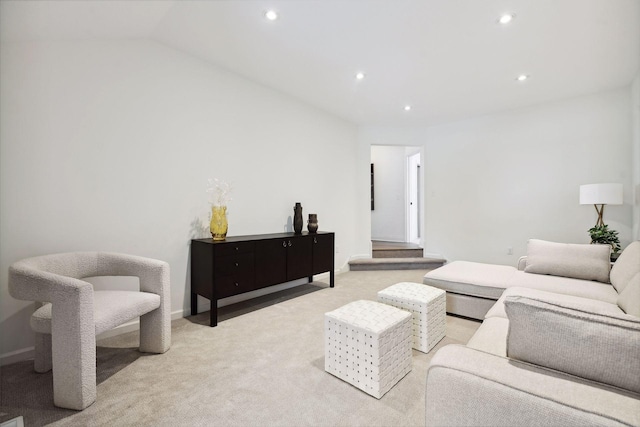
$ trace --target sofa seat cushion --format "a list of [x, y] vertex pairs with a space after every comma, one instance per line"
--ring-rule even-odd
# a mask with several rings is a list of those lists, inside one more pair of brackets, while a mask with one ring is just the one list
[[493, 318], [495, 317], [507, 319], [504, 302], [507, 297], [512, 296], [521, 296], [536, 299], [536, 298], [554, 301], [564, 304], [571, 304], [575, 306], [580, 306], [587, 311], [603, 314], [612, 315], [623, 315], [624, 313], [618, 305], [598, 300], [571, 295], [561, 294], [554, 292], [549, 292], [536, 289], [520, 287], [512, 287], [505, 290], [500, 298], [487, 313], [485, 318]]
[[441, 425], [460, 426], [464, 425], [541, 426], [576, 426], [601, 425], [640, 426], [639, 395], [573, 376], [515, 360], [499, 357], [465, 346], [452, 344], [442, 347], [431, 359], [427, 373], [426, 390], [426, 425]]
[[423, 282], [428, 285], [442, 289], [448, 292], [496, 300], [500, 297], [505, 288], [509, 286], [515, 273], [517, 272], [516, 268], [509, 266], [463, 261], [455, 261], [450, 263], [429, 272], [424, 276]]
[[504, 357], [507, 355], [507, 337], [509, 325], [508, 318], [494, 317], [485, 319], [478, 329], [467, 343], [467, 347]]
[[618, 294], [611, 284], [563, 277], [527, 273], [523, 271], [516, 271], [508, 287], [523, 287], [561, 294], [574, 296], [598, 300], [614, 304], [617, 302]]
[[636, 393], [640, 392], [640, 318], [625, 314], [612, 315], [591, 311], [593, 305], [577, 303], [563, 303], [550, 299], [509, 296], [505, 298], [505, 307], [509, 322], [509, 329], [507, 337], [507, 353], [508, 357], [624, 389]]
[[452, 293], [497, 300], [506, 288], [515, 287], [526, 287], [545, 291], [577, 296], [599, 300], [615, 304], [619, 296], [612, 285], [593, 281], [546, 275], [526, 273], [510, 266], [461, 261], [455, 261], [427, 273], [424, 277], [423, 282], [428, 285], [436, 287]]

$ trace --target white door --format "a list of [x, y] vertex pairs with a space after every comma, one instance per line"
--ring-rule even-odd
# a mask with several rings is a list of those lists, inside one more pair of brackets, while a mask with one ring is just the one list
[[408, 232], [407, 241], [412, 243], [419, 244], [421, 235], [420, 224], [419, 217], [420, 219], [420, 169], [421, 157], [420, 153], [417, 153], [408, 157], [407, 177], [408, 205], [408, 228]]

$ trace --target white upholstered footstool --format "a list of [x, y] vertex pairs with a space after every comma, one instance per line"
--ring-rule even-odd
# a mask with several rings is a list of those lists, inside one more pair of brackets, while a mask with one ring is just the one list
[[372, 301], [360, 300], [345, 305], [333, 311], [325, 313], [325, 370], [330, 373], [379, 399], [412, 369], [411, 330], [411, 313], [391, 306]]
[[386, 288], [378, 292], [378, 301], [408, 311], [412, 313], [412, 322], [413, 348], [420, 351], [427, 353], [445, 336], [446, 326], [446, 291], [422, 284], [407, 282], [401, 282]]

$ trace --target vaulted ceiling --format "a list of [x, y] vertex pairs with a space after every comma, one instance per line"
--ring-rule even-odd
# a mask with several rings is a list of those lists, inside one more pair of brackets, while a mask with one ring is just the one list
[[[149, 39], [185, 52], [358, 124], [403, 125], [430, 125], [627, 86], [640, 69], [640, 0], [241, 0], [197, 1], [26, 1], [2, 0], [0, 4], [0, 41], [9, 42], [44, 40]], [[504, 12], [516, 15], [508, 25], [497, 22]], [[274, 10], [279, 17], [272, 21], [265, 18], [266, 10]], [[516, 78], [523, 74], [530, 78], [521, 82]], [[365, 75], [360, 80], [355, 77], [359, 71]]]

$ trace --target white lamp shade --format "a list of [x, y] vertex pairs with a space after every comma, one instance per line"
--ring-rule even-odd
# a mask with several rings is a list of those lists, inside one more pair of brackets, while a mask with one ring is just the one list
[[580, 186], [580, 204], [598, 204], [619, 205], [623, 204], [623, 184], [607, 183], [601, 184], [589, 184]]

